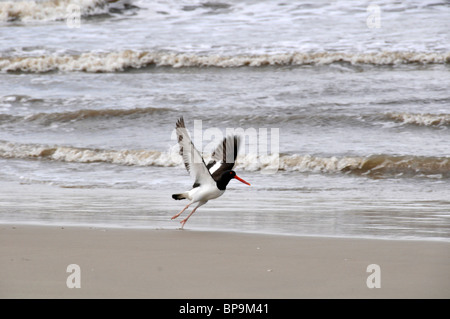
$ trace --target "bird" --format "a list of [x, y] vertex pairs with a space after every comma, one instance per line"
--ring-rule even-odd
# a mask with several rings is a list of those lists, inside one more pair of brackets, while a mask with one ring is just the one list
[[170, 219], [175, 219], [179, 216], [194, 203], [199, 203], [190, 213], [186, 218], [181, 221], [181, 229], [183, 229], [185, 224], [198, 208], [204, 205], [210, 200], [215, 199], [223, 195], [230, 180], [235, 179], [250, 186], [252, 185], [236, 175], [236, 173], [233, 169], [240, 145], [240, 137], [236, 135], [230, 135], [224, 138], [222, 142], [218, 144], [211, 156], [210, 162], [206, 165], [202, 156], [193, 144], [185, 126], [183, 117], [180, 117], [176, 123], [176, 131], [178, 143], [180, 148], [179, 153], [182, 157], [185, 166], [190, 175], [195, 180], [192, 189], [183, 193], [173, 194], [172, 198], [176, 200], [188, 199], [190, 202], [177, 214]]

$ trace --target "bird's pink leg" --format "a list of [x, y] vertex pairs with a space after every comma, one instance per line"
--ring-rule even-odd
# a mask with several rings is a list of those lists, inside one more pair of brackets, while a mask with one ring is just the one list
[[194, 213], [198, 208], [206, 203], [206, 201], [204, 202], [200, 202], [192, 211], [187, 217], [180, 222], [182, 226], [181, 227], [182, 230], [184, 226], [187, 221]]
[[175, 219], [181, 215], [192, 203], [187, 204], [185, 207], [184, 207], [182, 211], [175, 215], [171, 218], [172, 220]]

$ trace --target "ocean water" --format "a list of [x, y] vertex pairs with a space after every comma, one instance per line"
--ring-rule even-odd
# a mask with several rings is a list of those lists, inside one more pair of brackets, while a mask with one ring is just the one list
[[[161, 0], [157, 1], [44, 0], [40, 1], [0, 1], [0, 223], [74, 225], [160, 229], [179, 228], [178, 220], [169, 219], [187, 204], [172, 200], [171, 195], [189, 189], [193, 182], [184, 168], [173, 134], [176, 120], [183, 116], [196, 144], [208, 159], [215, 143], [230, 129], [243, 129], [245, 140], [235, 168], [238, 175], [251, 183], [251, 187], [232, 181], [223, 196], [201, 207], [186, 224], [185, 229], [300, 235], [435, 240], [450, 241], [450, 3], [446, 1], [267, 1], [245, 0], [202, 1]], [[257, 142], [250, 137], [250, 132], [257, 132]]]

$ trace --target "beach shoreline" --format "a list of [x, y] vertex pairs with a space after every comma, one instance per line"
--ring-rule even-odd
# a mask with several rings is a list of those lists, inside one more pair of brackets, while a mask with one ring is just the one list
[[[40, 226], [3, 224], [0, 228], [0, 264], [2, 271], [0, 277], [0, 298], [162, 298], [166, 299], [201, 298], [419, 298], [450, 298], [450, 282], [446, 279], [450, 265], [450, 243], [446, 242], [288, 236], [182, 230], [160, 230], [83, 227]], [[79, 277], [75, 280], [76, 271], [68, 265], [79, 265]], [[68, 283], [74, 283], [79, 279], [80, 288], [69, 288]], [[380, 288], [368, 288], [372, 285], [379, 284]], [[378, 271], [369, 265], [379, 265]]]

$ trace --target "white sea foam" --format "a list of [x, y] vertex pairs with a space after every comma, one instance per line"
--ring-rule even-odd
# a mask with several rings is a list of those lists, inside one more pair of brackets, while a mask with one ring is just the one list
[[446, 126], [450, 125], [450, 114], [434, 114], [424, 113], [422, 114], [408, 113], [402, 112], [404, 113], [387, 113], [388, 118], [401, 123], [422, 126]]
[[109, 3], [114, 1], [108, 0], [41, 0], [43, 1], [35, 0], [33, 1], [10, 1], [0, 2], [0, 22], [19, 21], [24, 22], [49, 21], [53, 21], [66, 19], [71, 5], [75, 5], [79, 8], [81, 16], [85, 16], [108, 13], [109, 7]]
[[0, 72], [25, 72], [36, 73], [54, 71], [115, 72], [130, 68], [137, 69], [150, 66], [161, 66], [177, 68], [188, 67], [218, 67], [223, 68], [277, 66], [326, 65], [339, 62], [354, 64], [387, 65], [408, 64], [444, 64], [450, 62], [450, 53], [391, 52], [369, 53], [345, 53], [331, 52], [305, 53], [297, 52], [293, 53], [250, 55], [202, 55], [187, 53], [153, 52], [146, 51], [125, 50], [119, 52], [99, 53], [89, 52], [78, 55], [58, 55], [54, 54], [32, 57], [6, 57], [0, 58]]
[[[414, 176], [418, 175], [433, 176], [439, 175], [446, 178], [450, 177], [450, 158], [442, 157], [392, 156], [388, 155], [325, 157], [295, 154], [290, 155], [270, 154], [265, 155], [249, 154], [241, 154], [236, 161], [236, 169], [241, 170], [269, 172], [275, 172], [279, 170], [320, 173], [349, 173], [374, 177], [393, 176]], [[20, 144], [0, 141], [0, 158], [41, 159], [66, 162], [85, 163], [99, 162], [122, 165], [143, 166], [160, 166], [164, 167], [183, 166], [182, 159], [178, 153], [177, 146], [168, 151], [146, 150], [114, 150], [83, 148], [64, 146], [50, 146], [35, 144]], [[204, 154], [205, 162], [209, 162], [210, 154]]]
[[181, 165], [182, 161], [178, 154], [171, 152], [167, 152], [140, 150], [111, 150], [56, 146], [55, 147], [36, 144], [21, 144], [6, 142], [0, 142], [0, 158], [14, 158], [31, 159], [35, 158], [67, 162], [86, 163], [100, 162], [124, 165], [151, 166], [172, 166]]

